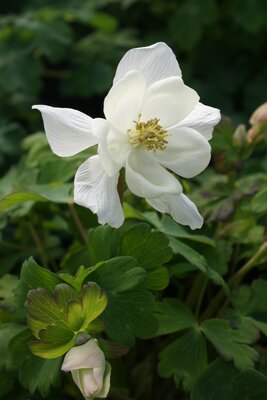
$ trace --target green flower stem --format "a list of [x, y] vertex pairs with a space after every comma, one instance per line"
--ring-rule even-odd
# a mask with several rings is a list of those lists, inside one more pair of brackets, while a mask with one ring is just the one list
[[81, 237], [85, 243], [86, 244], [87, 244], [88, 236], [86, 231], [83, 226], [78, 214], [73, 203], [68, 203], [69, 208], [71, 213], [71, 215], [76, 226], [79, 232]]
[[117, 187], [118, 192], [121, 204], [122, 206], [123, 204], [124, 195], [125, 179], [125, 170], [123, 169], [121, 169], [118, 182]]
[[[260, 248], [254, 256], [242, 267], [232, 276], [228, 283], [229, 288], [232, 289], [236, 288], [240, 283], [246, 274], [254, 268], [265, 254], [266, 254], [267, 250], [267, 242], [264, 242]], [[216, 313], [221, 303], [225, 296], [224, 290], [220, 290], [214, 298], [201, 317], [201, 321], [209, 318]], [[220, 309], [220, 313], [222, 313], [229, 303], [229, 297]]]
[[196, 311], [195, 314], [198, 318], [201, 307], [203, 299], [207, 286], [208, 282], [208, 278], [207, 277], [203, 275], [203, 279], [204, 278], [202, 283], [201, 288], [197, 301], [196, 307]]
[[191, 309], [193, 309], [195, 306], [199, 298], [199, 293], [201, 292], [202, 286], [204, 279], [203, 273], [199, 271], [195, 276], [194, 280], [188, 295], [186, 299], [186, 305]]
[[258, 264], [258, 263], [265, 254], [267, 251], [267, 242], [264, 242], [256, 254], [239, 270], [237, 272], [229, 281], [229, 285], [232, 289], [233, 288], [237, 287], [242, 280], [245, 275], [256, 265]]
[[15, 244], [5, 241], [0, 241], [0, 246], [17, 250], [27, 251], [34, 252], [36, 248], [32, 247], [23, 246]]

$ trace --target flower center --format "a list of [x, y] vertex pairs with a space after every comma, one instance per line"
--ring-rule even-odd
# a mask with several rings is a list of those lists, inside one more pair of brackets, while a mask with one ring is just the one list
[[138, 115], [138, 120], [133, 122], [135, 123], [135, 129], [128, 129], [127, 132], [129, 140], [131, 144], [134, 148], [143, 147], [150, 151], [156, 152], [158, 150], [165, 150], [166, 146], [168, 142], [166, 139], [169, 135], [169, 133], [163, 129], [161, 125], [159, 125], [159, 119], [155, 118], [151, 119], [146, 122], [140, 122], [141, 114]]

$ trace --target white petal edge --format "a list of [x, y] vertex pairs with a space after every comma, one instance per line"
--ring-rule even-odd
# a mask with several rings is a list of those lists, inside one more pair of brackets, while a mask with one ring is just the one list
[[201, 228], [203, 224], [203, 219], [194, 203], [185, 195], [182, 193], [177, 196], [170, 194], [165, 194], [155, 199], [145, 199], [149, 204], [158, 211], [162, 213], [166, 213], [170, 214], [173, 219], [178, 223], [184, 225], [188, 225], [192, 230]]
[[74, 199], [75, 203], [88, 208], [94, 213], [98, 214], [98, 220], [100, 224], [106, 224], [106, 223], [115, 228], [119, 227], [123, 224], [124, 216], [117, 190], [117, 186], [119, 175], [119, 173], [109, 177], [103, 168], [99, 155], [91, 157], [80, 166], [76, 173], [74, 183]]
[[134, 126], [134, 120], [137, 120], [141, 107], [146, 87], [145, 79], [143, 75], [140, 71], [130, 71], [115, 85], [110, 90], [104, 101], [104, 113], [106, 118], [115, 129], [119, 130], [122, 134], [127, 135], [127, 129], [128, 129]]
[[190, 114], [186, 118], [176, 125], [178, 127], [190, 127], [196, 130], [208, 140], [212, 139], [212, 133], [215, 126], [220, 122], [221, 118], [221, 114], [219, 109], [207, 106], [200, 102], [196, 104], [196, 105]]
[[110, 362], [106, 361], [106, 367], [103, 379], [103, 384], [102, 388], [97, 395], [98, 398], [106, 398], [110, 389], [111, 368]]
[[[101, 163], [106, 173], [111, 177], [118, 173], [122, 166], [124, 162], [116, 162], [121, 160], [117, 157], [113, 157], [109, 150], [108, 143], [108, 139], [110, 136], [121, 139], [119, 142], [122, 142], [127, 139], [123, 137], [118, 133], [112, 131], [114, 131], [108, 122], [104, 119], [100, 118], [96, 118], [93, 122], [93, 129], [94, 135], [98, 138], [99, 142], [98, 149], [97, 151], [100, 158]], [[113, 148], [116, 144], [115, 142]], [[120, 148], [124, 146], [119, 146]]]
[[74, 155], [98, 143], [97, 139], [92, 132], [92, 118], [81, 112], [73, 109], [52, 107], [44, 105], [35, 105], [31, 107], [40, 111], [42, 115], [44, 126], [48, 141], [53, 152], [60, 157], [65, 157]]
[[97, 342], [93, 339], [91, 339], [85, 343], [85, 344], [71, 348], [66, 354], [62, 365], [61, 370], [66, 371], [88, 368], [93, 368], [102, 366], [105, 361], [104, 354], [97, 344]]
[[199, 100], [198, 94], [192, 89], [184, 84], [183, 80], [179, 77], [172, 76], [161, 80], [153, 84], [146, 92], [141, 111], [142, 120], [146, 121], [156, 117], [160, 119], [159, 124], [164, 128], [168, 128], [181, 121], [191, 112]]
[[182, 192], [182, 186], [176, 178], [158, 163], [154, 157], [146, 151], [138, 150], [132, 152], [129, 157], [126, 164], [126, 171], [125, 175], [127, 184], [132, 193], [138, 196], [146, 198], [152, 198], [157, 197], [166, 192], [178, 194]]
[[184, 127], [179, 128], [174, 128], [169, 130], [170, 136], [167, 138], [168, 142], [166, 149], [163, 151], [158, 151], [155, 155], [160, 164], [174, 172], [178, 175], [187, 178], [191, 178], [202, 172], [209, 164], [211, 156], [211, 147], [209, 143], [200, 133], [193, 129]]
[[114, 79], [113, 84], [118, 82], [124, 77], [126, 73], [132, 70], [136, 70], [141, 71], [144, 75], [148, 86], [159, 80], [172, 76], [181, 76], [181, 71], [175, 56], [174, 54], [167, 44], [163, 42], [159, 42], [150, 46], [130, 49], [123, 57], [118, 65]]

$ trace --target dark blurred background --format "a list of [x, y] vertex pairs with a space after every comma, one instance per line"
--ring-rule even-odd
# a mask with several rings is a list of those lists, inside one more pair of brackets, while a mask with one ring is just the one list
[[64, 106], [81, 110], [92, 116], [101, 116], [103, 99], [110, 88], [117, 63], [125, 52], [131, 47], [149, 45], [158, 41], [166, 41], [176, 54], [182, 69], [185, 82], [197, 90], [203, 103], [220, 108], [224, 114], [233, 118], [236, 122], [245, 121], [255, 108], [267, 99], [267, 1], [261, 0], [70, 0], [0, 0], [0, 173], [4, 172], [21, 153], [19, 142], [27, 134], [43, 128], [39, 113], [31, 111], [31, 104], [42, 103], [54, 106]]

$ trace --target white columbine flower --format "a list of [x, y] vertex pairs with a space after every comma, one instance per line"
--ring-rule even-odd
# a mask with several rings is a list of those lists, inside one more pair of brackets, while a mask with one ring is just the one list
[[94, 119], [76, 110], [64, 108], [56, 108], [38, 104], [32, 107], [41, 111], [48, 140], [54, 153], [62, 157], [71, 156], [91, 146], [98, 145], [97, 155], [91, 157], [82, 164], [77, 171], [74, 184], [74, 202], [88, 208], [98, 215], [99, 223], [119, 227], [123, 222], [124, 216], [117, 190], [120, 169], [125, 167], [125, 176], [128, 187], [135, 195], [145, 198], [148, 203], [158, 211], [169, 214], [179, 223], [189, 226], [193, 229], [202, 227], [203, 220], [196, 207], [187, 196], [183, 195], [183, 188], [172, 172], [184, 178], [194, 177], [206, 168], [210, 160], [210, 146], [208, 141], [211, 137], [213, 128], [220, 120], [220, 110], [206, 106], [199, 102], [199, 96], [195, 91], [184, 84], [178, 63], [171, 49], [164, 43], [157, 43], [151, 46], [133, 49], [127, 52], [118, 65], [113, 84], [104, 102], [104, 112], [106, 119], [99, 118]]
[[90, 339], [89, 341], [82, 345], [73, 348], [66, 353], [61, 369], [67, 372], [71, 371], [72, 377], [75, 383], [78, 387], [86, 400], [92, 400], [95, 398], [106, 398], [110, 388], [111, 365], [105, 360], [104, 354], [97, 344], [96, 339]]

